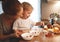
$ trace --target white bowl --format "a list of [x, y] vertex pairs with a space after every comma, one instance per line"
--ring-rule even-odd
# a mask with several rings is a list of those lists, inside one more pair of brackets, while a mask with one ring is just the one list
[[30, 33], [24, 33], [20, 36], [25, 40], [31, 40], [34, 36]]
[[31, 30], [42, 32], [42, 28], [41, 28], [37, 26], [33, 26], [35, 27], [31, 28]]
[[32, 28], [31, 29], [30, 34], [31, 32], [34, 36], [38, 36], [40, 33], [41, 31], [42, 33], [42, 28], [37, 27], [39, 26], [35, 26]]
[[38, 36], [40, 33], [40, 31], [32, 30], [29, 32], [34, 36]]

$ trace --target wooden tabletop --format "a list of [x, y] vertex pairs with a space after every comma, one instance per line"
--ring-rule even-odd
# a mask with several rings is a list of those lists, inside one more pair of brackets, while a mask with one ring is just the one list
[[21, 39], [20, 42], [60, 42], [60, 35], [55, 35], [55, 33], [53, 37], [45, 37], [42, 33], [38, 36], [32, 38], [34, 39], [30, 40], [25, 40]]

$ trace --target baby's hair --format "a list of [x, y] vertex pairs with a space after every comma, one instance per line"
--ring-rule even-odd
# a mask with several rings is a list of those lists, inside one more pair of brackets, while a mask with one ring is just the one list
[[22, 3], [23, 7], [24, 10], [29, 10], [29, 8], [33, 9], [33, 8], [31, 4], [27, 2], [24, 2]]

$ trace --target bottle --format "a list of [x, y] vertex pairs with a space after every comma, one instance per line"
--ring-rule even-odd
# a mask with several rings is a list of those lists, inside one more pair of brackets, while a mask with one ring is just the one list
[[42, 25], [39, 27], [44, 28], [44, 26]]
[[54, 18], [50, 19], [50, 24], [53, 25], [54, 23], [54, 19], [52, 19]]

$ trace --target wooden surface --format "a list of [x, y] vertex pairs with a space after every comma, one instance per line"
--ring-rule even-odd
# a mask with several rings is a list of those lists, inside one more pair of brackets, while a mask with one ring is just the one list
[[27, 40], [29, 41], [21, 39], [20, 42], [60, 42], [60, 35], [55, 35], [52, 37], [45, 37], [44, 34], [41, 33], [39, 36], [35, 37], [31, 40]]

